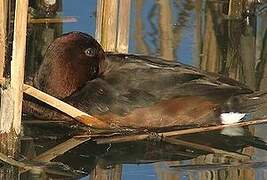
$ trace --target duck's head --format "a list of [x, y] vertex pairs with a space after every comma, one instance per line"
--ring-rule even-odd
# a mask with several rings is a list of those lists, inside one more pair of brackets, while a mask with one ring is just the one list
[[105, 58], [105, 53], [100, 45], [94, 38], [87, 34], [79, 32], [71, 32], [66, 34], [65, 34], [53, 41], [48, 48], [45, 54], [44, 59], [34, 79], [34, 86], [43, 91], [58, 98], [64, 98], [70, 95], [75, 91], [83, 86], [86, 82], [95, 78], [101, 75]]

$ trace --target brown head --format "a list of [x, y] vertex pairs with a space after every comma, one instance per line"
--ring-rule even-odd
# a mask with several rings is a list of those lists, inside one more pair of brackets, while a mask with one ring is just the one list
[[66, 34], [65, 34], [58, 38], [49, 46], [47, 50], [43, 61], [34, 79], [34, 86], [43, 91], [53, 96], [61, 99], [66, 97], [70, 95], [75, 91], [83, 86], [86, 82], [95, 78], [101, 75], [105, 58], [105, 54], [102, 48], [98, 42], [94, 38], [89, 35], [79, 32], [71, 32]]

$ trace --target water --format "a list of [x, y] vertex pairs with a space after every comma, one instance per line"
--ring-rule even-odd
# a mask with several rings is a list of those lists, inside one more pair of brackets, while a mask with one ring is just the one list
[[[135, 0], [132, 3], [131, 13], [129, 53], [136, 53], [163, 57], [168, 56], [180, 62], [193, 65], [207, 71], [218, 72], [247, 84], [253, 90], [266, 90], [266, 74], [267, 12], [266, 5], [256, 6], [252, 5], [248, 8], [251, 12], [241, 17], [227, 18], [227, 3], [223, 1], [193, 1], [189, 0], [175, 1], [169, 1], [171, 12], [164, 12], [163, 16], [171, 16], [170, 24], [172, 39], [163, 39], [167, 37], [160, 33], [164, 27], [160, 26], [159, 21], [160, 8], [159, 1], [149, 0], [145, 1]], [[219, 153], [211, 154], [199, 149], [165, 142], [153, 136], [152, 141], [147, 141], [102, 145], [98, 145], [94, 142], [86, 142], [57, 157], [52, 161], [63, 163], [72, 169], [64, 169], [60, 164], [46, 165], [51, 171], [56, 169], [75, 172], [77, 176], [69, 179], [116, 179], [120, 177], [127, 180], [136, 179], [148, 180], [153, 179], [180, 179], [184, 180], [211, 179], [253, 179], [262, 180], [267, 178], [266, 161], [267, 163], [266, 124], [262, 124], [245, 128], [245, 136], [231, 137], [220, 134], [220, 131], [213, 132], [179, 136], [183, 140], [212, 147], [229, 152], [243, 153], [252, 157], [242, 162], [235, 157], [230, 157]], [[74, 23], [66, 23], [62, 25], [40, 25], [40, 29], [32, 30], [30, 37], [36, 41], [41, 41], [42, 46], [47, 46], [52, 39], [62, 33], [72, 31], [82, 31], [94, 35], [95, 27], [96, 1], [80, 1], [63, 0], [61, 16], [77, 16], [78, 22]], [[25, 123], [25, 136], [22, 142], [22, 151], [27, 157], [44, 152], [59, 143], [63, 143], [80, 129], [76, 127], [68, 128], [62, 124], [57, 125]], [[37, 46], [29, 44], [29, 50], [34, 55], [28, 56], [27, 75], [31, 76], [40, 63], [44, 48], [30, 48]], [[267, 117], [266, 104], [263, 104], [255, 111], [249, 115], [250, 119]], [[168, 49], [161, 49], [163, 42], [172, 41]], [[44, 176], [66, 179], [66, 176], [56, 176], [52, 173]], [[33, 173], [23, 177], [29, 180]], [[141, 25], [137, 26], [137, 21], [141, 21]]]

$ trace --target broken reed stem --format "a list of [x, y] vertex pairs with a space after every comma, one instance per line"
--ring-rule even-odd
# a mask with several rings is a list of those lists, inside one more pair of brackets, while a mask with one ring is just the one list
[[4, 86], [6, 82], [6, 79], [2, 77], [0, 77], [0, 86]]
[[244, 169], [253, 168], [251, 169], [256, 169], [264, 167], [266, 167], [267, 165], [266, 161], [256, 161], [252, 160], [254, 161], [244, 162], [230, 162], [226, 164], [227, 163], [218, 163], [206, 164], [208, 163], [200, 164], [181, 165], [170, 166], [170, 168], [173, 168], [174, 170], [187, 171], [198, 171], [198, 172], [203, 170], [206, 171], [212, 171], [216, 170], [233, 168]]
[[96, 37], [97, 41], [101, 44], [105, 51], [115, 51], [116, 46], [117, 32], [117, 19], [118, 1], [120, 0], [98, 0], [97, 3], [97, 8], [96, 27]]
[[[255, 120], [238, 123], [229, 125], [219, 125], [215, 126], [203, 127], [188, 129], [172, 131], [168, 132], [158, 133], [158, 136], [167, 137], [177, 136], [181, 135], [192, 134], [196, 133], [205, 132], [209, 131], [218, 130], [229, 127], [239, 127], [253, 125], [265, 123], [267, 123], [267, 119], [257, 119], [259, 120]], [[144, 140], [150, 137], [150, 134], [139, 134], [141, 135], [136, 135], [122, 136], [112, 137], [106, 138], [96, 139], [97, 144], [117, 143], [127, 142], [134, 141], [139, 141]]]
[[[91, 139], [92, 138], [78, 138], [72, 137], [66, 141], [48, 150], [34, 158], [33, 160], [39, 162], [48, 162], [70, 150], [87, 141]], [[24, 169], [20, 170], [20, 174], [23, 173], [31, 169], [27, 168], [22, 168]]]
[[42, 169], [44, 169], [45, 172], [52, 174], [59, 175], [72, 176], [74, 176], [66, 173], [66, 172], [58, 170], [48, 169], [45, 166], [47, 165], [45, 164], [34, 165], [27, 163], [15, 160], [2, 153], [0, 153], [0, 160], [3, 162], [7, 163], [9, 165], [23, 169], [19, 172], [25, 172], [29, 170]]
[[164, 137], [161, 139], [165, 142], [176, 145], [180, 145], [196, 149], [211, 153], [219, 154], [223, 154], [228, 156], [231, 157], [242, 160], [251, 158], [249, 156], [233, 152], [230, 152], [215, 148], [200, 144], [190, 142], [177, 139], [165, 137]]
[[160, 40], [160, 56], [166, 59], [166, 60], [173, 61], [174, 57], [173, 52], [173, 30], [172, 23], [173, 25], [172, 18], [172, 14], [171, 1], [162, 0], [158, 0], [157, 3], [158, 3], [160, 8], [159, 15], [159, 22]]
[[116, 52], [126, 53], [128, 52], [129, 40], [129, 36], [130, 18], [131, 4], [131, 0], [120, 0], [119, 5], [118, 19], [117, 36]]
[[29, 23], [34, 24], [50, 24], [65, 23], [73, 23], [78, 21], [76, 17], [65, 17], [61, 18], [41, 18], [35, 19], [33, 18], [29, 18]]
[[30, 169], [36, 168], [36, 166], [29, 165], [23, 162], [17, 161], [13, 159], [2, 153], [0, 153], [0, 159], [1, 161], [13, 166], [21, 168], [25, 168]]
[[72, 137], [66, 141], [48, 150], [34, 158], [34, 160], [38, 161], [47, 162], [48, 162], [60, 155], [61, 155], [70, 150], [87, 141], [91, 139], [90, 137], [86, 138], [78, 138]]
[[0, 78], [4, 77], [3, 76], [5, 63], [6, 47], [6, 45], [7, 31], [6, 33], [7, 27], [7, 7], [8, 3], [7, 0], [1, 0], [0, 3]]
[[128, 52], [129, 31], [130, 17], [131, 4], [131, 0], [101, 0], [97, 1], [97, 14], [96, 37], [97, 41], [101, 44], [105, 51], [113, 51], [124, 53]]
[[28, 0], [20, 0], [16, 1], [15, 17], [14, 28], [14, 35], [12, 52], [11, 71], [11, 87], [13, 99], [13, 127], [16, 133], [18, 134], [20, 133], [21, 121], [22, 105], [23, 93], [24, 71], [25, 60], [26, 40], [27, 23], [28, 7]]
[[24, 93], [25, 93], [36, 98], [41, 101], [46, 103], [55, 108], [61, 111], [75, 119], [80, 122], [88, 126], [90, 126], [96, 128], [106, 128], [110, 127], [104, 122], [86, 113], [81, 111], [74, 107], [64, 102], [37, 89], [29, 85], [24, 84]]

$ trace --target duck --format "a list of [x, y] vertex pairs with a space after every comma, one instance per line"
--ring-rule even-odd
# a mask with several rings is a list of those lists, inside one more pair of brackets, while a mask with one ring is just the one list
[[[183, 64], [176, 61], [167, 61], [162, 58], [143, 55], [115, 53], [113, 52], [105, 52], [99, 43], [91, 36], [82, 32], [69, 32], [59, 37], [52, 42], [47, 49], [42, 63], [34, 76], [33, 86], [40, 90], [61, 100], [109, 124], [111, 128], [117, 128], [124, 127], [138, 129], [153, 129], [180, 126], [190, 126], [195, 125], [200, 126], [221, 123], [220, 115], [225, 109], [229, 109], [229, 101], [235, 101], [239, 95], [254, 93], [248, 87], [235, 80], [225, 77], [219, 74], [211, 73], [200, 70], [192, 66]], [[49, 108], [43, 109], [44, 104], [30, 101], [29, 99], [25, 101], [23, 106], [24, 112], [39, 118], [48, 119], [70, 119], [72, 118], [56, 110]]]

